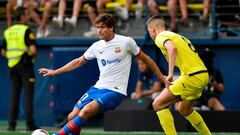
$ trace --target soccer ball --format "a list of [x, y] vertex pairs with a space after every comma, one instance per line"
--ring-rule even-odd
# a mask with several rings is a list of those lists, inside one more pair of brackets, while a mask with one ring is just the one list
[[38, 129], [34, 130], [31, 134], [32, 135], [49, 135], [49, 134], [46, 130], [42, 129]]

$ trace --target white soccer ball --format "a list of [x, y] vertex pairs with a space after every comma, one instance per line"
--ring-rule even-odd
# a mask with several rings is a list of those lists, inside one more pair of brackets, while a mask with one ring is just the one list
[[49, 134], [46, 130], [42, 129], [38, 129], [34, 130], [31, 134], [32, 135], [49, 135]]

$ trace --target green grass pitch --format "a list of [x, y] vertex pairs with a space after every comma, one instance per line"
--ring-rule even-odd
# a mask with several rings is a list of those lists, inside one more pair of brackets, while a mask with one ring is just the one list
[[[111, 132], [97, 131], [85, 130], [87, 131], [82, 131], [81, 135], [166, 135], [162, 132]], [[22, 131], [10, 132], [4, 131], [0, 131], [0, 135], [31, 135], [31, 132]], [[213, 133], [213, 135], [240, 135], [240, 133]], [[182, 132], [179, 132], [178, 135], [201, 135], [197, 133]], [[50, 133], [52, 133], [51, 131]]]

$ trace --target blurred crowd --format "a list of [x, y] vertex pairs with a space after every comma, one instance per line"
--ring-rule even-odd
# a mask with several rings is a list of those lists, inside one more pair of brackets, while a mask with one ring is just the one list
[[[159, 6], [162, 5], [167, 5], [170, 18], [169, 30], [176, 31], [177, 29], [176, 20], [178, 9], [178, 2], [180, 5], [180, 9], [182, 13], [182, 20], [187, 26], [188, 21], [187, 6], [187, 2], [183, 0], [179, 1], [175, 0], [148, 0], [146, 3], [144, 0], [73, 0], [73, 6], [67, 4], [69, 0], [9, 0], [6, 6], [7, 12], [6, 11], [7, 19], [7, 25], [10, 26], [12, 25], [12, 14], [16, 8], [21, 7], [25, 7], [29, 13], [29, 17], [36, 23], [38, 27], [37, 34], [37, 38], [46, 37], [50, 34], [50, 30], [48, 29], [47, 25], [51, 16], [51, 12], [54, 7], [58, 7], [58, 11], [57, 16], [52, 18], [52, 23], [57, 27], [61, 29], [63, 25], [67, 25], [71, 28], [76, 28], [79, 15], [85, 6], [90, 22], [91, 26], [89, 31], [84, 32], [83, 36], [89, 38], [97, 36], [97, 31], [94, 25], [94, 21], [98, 13], [108, 12], [106, 4], [111, 3], [114, 5], [112, 11], [114, 13], [123, 20], [127, 21], [131, 12], [135, 13], [134, 15], [136, 19], [142, 18], [144, 13], [145, 8], [145, 4], [147, 3], [147, 8], [150, 16], [155, 15], [160, 15], [161, 13]], [[203, 14], [200, 19], [204, 21], [208, 21], [210, 0], [204, 0]], [[68, 7], [72, 7], [72, 15], [69, 17], [65, 16], [65, 12]]]
[[[36, 34], [37, 38], [46, 37], [52, 32], [48, 27], [48, 24], [51, 23], [57, 28], [62, 29], [65, 24], [69, 28], [76, 28], [78, 23], [80, 14], [87, 14], [89, 19], [90, 25], [89, 31], [85, 31], [82, 37], [91, 38], [97, 37], [97, 30], [94, 25], [94, 21], [97, 15], [104, 12], [108, 12], [113, 14], [119, 18], [123, 21], [127, 21], [130, 17], [138, 19], [136, 20], [142, 19], [147, 16], [157, 15], [161, 15], [163, 12], [167, 13], [167, 17], [169, 21], [169, 25], [168, 30], [176, 32], [178, 29], [177, 24], [181, 24], [187, 27], [192, 26], [189, 22], [189, 15], [192, 11], [188, 8], [192, 4], [196, 4], [195, 9], [199, 11], [198, 20], [204, 24], [209, 24], [210, 17], [211, 4], [211, 0], [147, 0], [8, 0], [6, 7], [6, 11], [7, 25], [9, 28], [13, 23], [13, 12], [19, 7], [23, 7], [27, 9], [29, 17], [38, 27]], [[65, 15], [66, 11], [72, 12], [72, 14]], [[239, 3], [236, 8], [236, 12], [240, 11], [239, 10]], [[52, 14], [53, 9], [58, 12], [56, 14]], [[239, 0], [232, 0], [234, 5]], [[234, 14], [236, 19], [238, 14]], [[66, 5], [70, 3], [74, 5]], [[231, 23], [230, 25], [235, 25]]]

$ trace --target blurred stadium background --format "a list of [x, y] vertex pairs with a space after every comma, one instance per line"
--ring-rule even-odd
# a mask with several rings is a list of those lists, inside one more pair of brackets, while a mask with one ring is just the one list
[[[82, 54], [97, 38], [84, 38], [82, 33], [87, 31], [90, 27], [86, 11], [83, 10], [78, 19], [77, 28], [70, 30], [68, 28], [56, 29], [50, 20], [48, 26], [51, 32], [48, 37], [37, 39], [38, 54], [37, 55], [35, 68], [36, 70], [36, 86], [34, 106], [35, 106], [35, 117], [37, 124], [42, 127], [55, 127], [54, 130], [59, 127], [67, 115], [71, 110], [74, 104], [80, 97], [97, 79], [99, 72], [95, 61], [91, 61], [79, 70], [50, 78], [51, 77], [44, 78], [37, 73], [37, 69], [43, 66], [53, 68], [58, 68], [74, 58]], [[187, 6], [190, 14], [190, 24], [188, 27], [178, 22], [178, 32], [184, 35], [190, 39], [197, 49], [202, 49], [206, 47], [210, 48], [216, 55], [214, 65], [220, 69], [224, 79], [225, 87], [225, 91], [221, 99], [222, 102], [228, 111], [237, 112], [236, 118], [232, 116], [226, 115], [230, 120], [236, 120], [229, 124], [230, 126], [238, 123], [240, 112], [240, 69], [239, 71], [240, 64], [239, 60], [240, 56], [240, 0], [212, 0], [210, 18], [209, 24], [202, 24], [198, 19], [204, 6], [200, 3]], [[166, 71], [167, 65], [160, 51], [155, 46], [152, 40], [148, 37], [145, 26], [145, 21], [148, 15], [146, 11], [140, 20], [135, 19], [134, 14], [130, 14], [129, 21], [123, 21], [116, 16], [111, 10], [109, 12], [115, 16], [117, 21], [117, 33], [133, 37], [141, 48], [156, 61], [158, 65]], [[0, 121], [0, 129], [4, 131], [7, 125], [6, 121], [8, 117], [9, 86], [7, 60], [0, 55]], [[124, 134], [133, 135], [135, 132], [119, 133], [103, 132], [104, 120], [103, 114], [92, 119], [86, 127], [101, 128], [101, 132], [91, 133], [91, 131], [83, 132], [83, 135], [97, 134], [112, 135]], [[5, 6], [8, 0], [0, 0], [0, 45], [2, 44], [3, 32], [7, 28], [6, 19], [6, 10]], [[136, 83], [137, 75], [137, 66], [133, 63], [128, 89], [129, 94], [133, 92]], [[160, 5], [161, 15], [165, 17], [168, 22], [169, 18], [166, 5]], [[24, 101], [21, 100], [20, 112], [19, 116], [20, 120], [24, 120]], [[68, 4], [66, 16], [70, 16], [72, 8], [72, 0], [67, 0]], [[56, 16], [58, 7], [54, 7], [50, 17]], [[36, 32], [37, 26], [31, 21], [30, 26]], [[3, 135], [18, 134], [16, 133], [6, 132], [2, 131], [0, 134]], [[136, 134], [160, 134], [158, 133], [138, 132]], [[239, 132], [230, 134], [240, 134], [240, 126], [234, 130]], [[21, 126], [19, 134], [23, 135], [28, 133], [21, 131]], [[234, 23], [234, 26], [227, 25], [228, 21]], [[178, 10], [178, 20], [182, 14]], [[181, 134], [189, 135], [185, 132]], [[214, 123], [221, 124], [225, 122], [221, 121], [222, 123]], [[219, 135], [224, 133], [218, 133]]]

